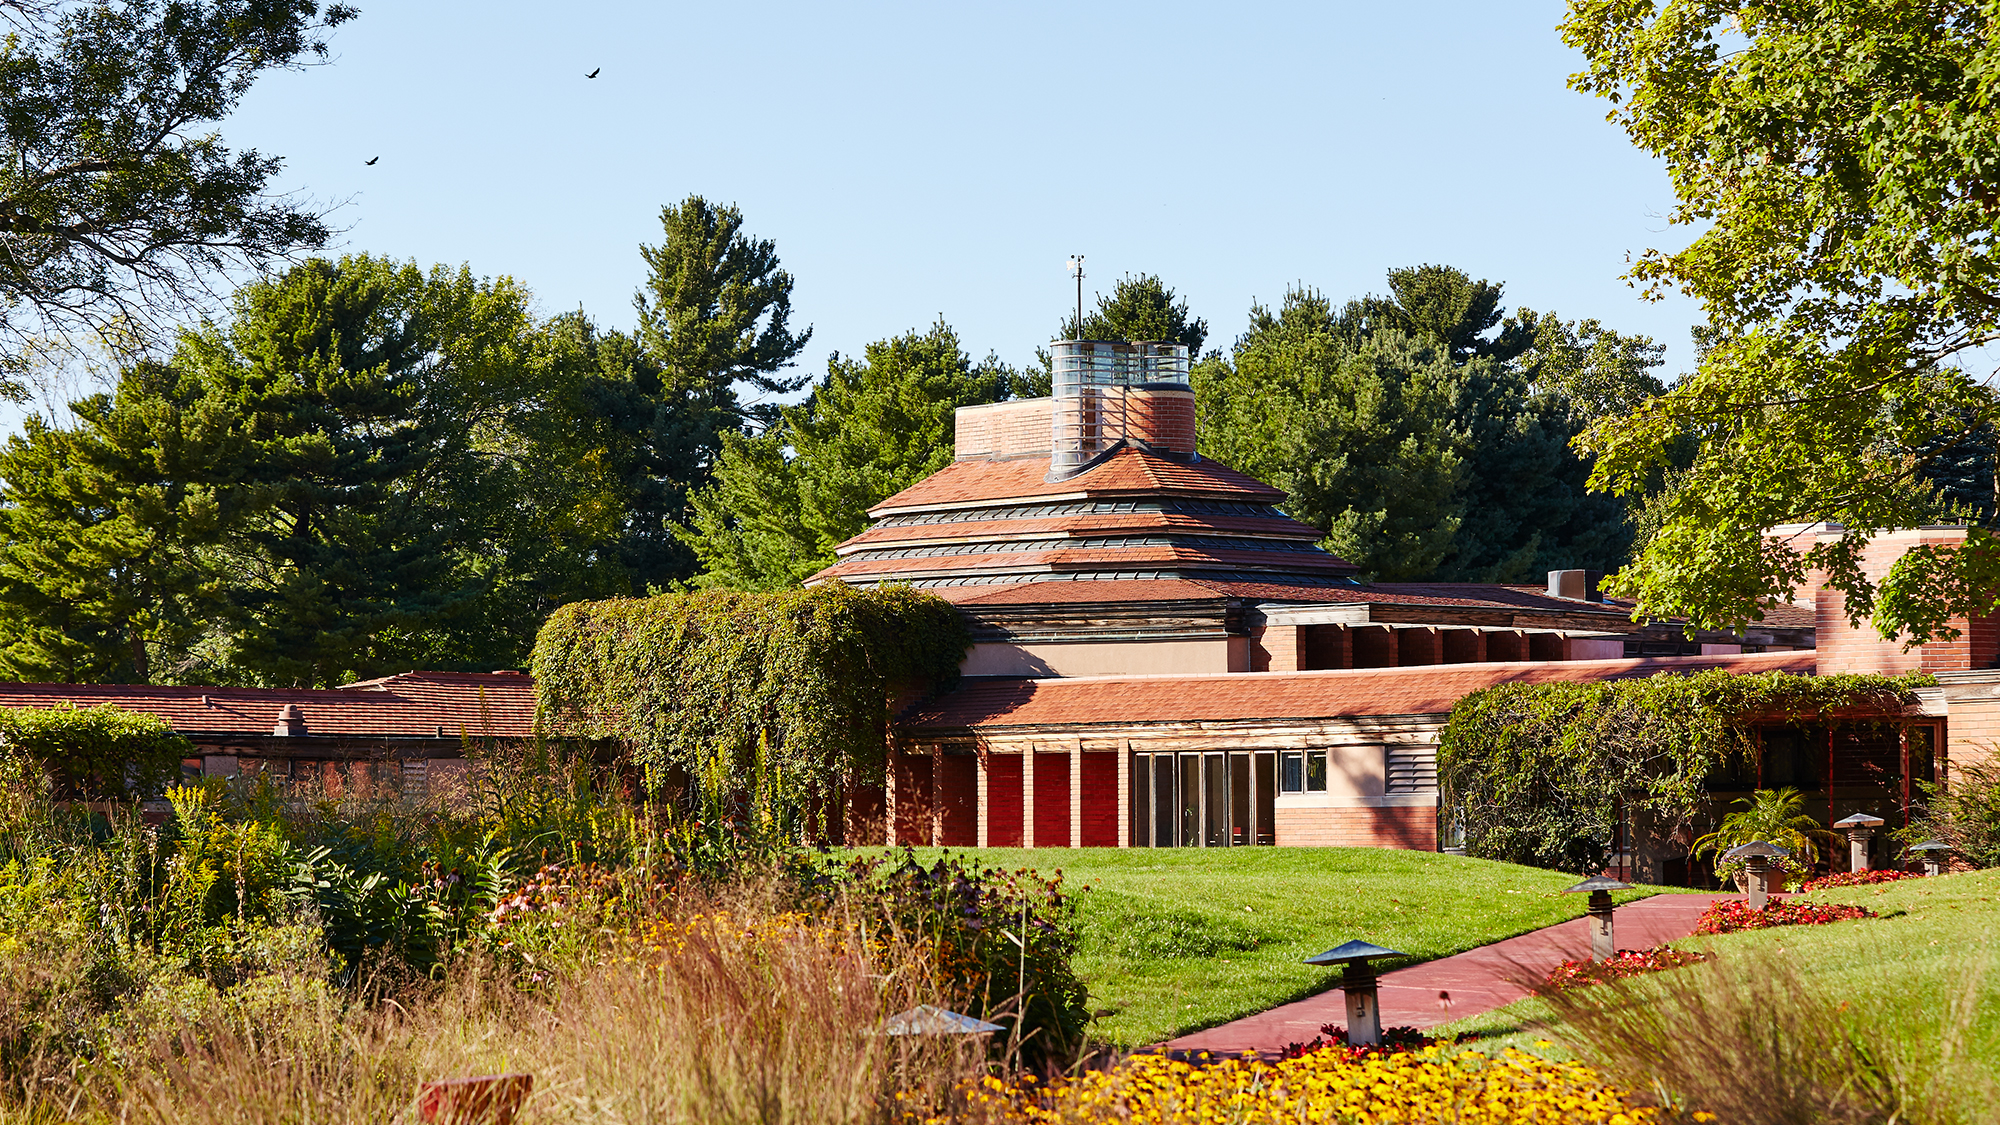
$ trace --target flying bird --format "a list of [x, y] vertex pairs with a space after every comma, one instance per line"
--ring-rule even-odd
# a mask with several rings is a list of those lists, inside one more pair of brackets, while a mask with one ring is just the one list
[[593, 79], [597, 77], [601, 71], [601, 67], [599, 67], [594, 69], [585, 76], [588, 79]]
[[379, 155], [365, 162], [365, 166], [373, 166], [380, 160]]

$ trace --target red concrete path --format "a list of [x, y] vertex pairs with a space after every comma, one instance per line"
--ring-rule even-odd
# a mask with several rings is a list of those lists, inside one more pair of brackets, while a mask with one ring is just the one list
[[[1528, 995], [1513, 979], [1525, 975], [1543, 975], [1565, 960], [1588, 957], [1589, 938], [1585, 919], [1576, 919], [1451, 956], [1390, 972], [1380, 977], [1379, 998], [1382, 1025], [1426, 1028], [1501, 1007]], [[1343, 994], [1335, 987], [1314, 996], [1170, 1041], [1163, 1046], [1170, 1051], [1196, 1050], [1233, 1054], [1245, 1051], [1273, 1052], [1291, 1043], [1311, 1041], [1325, 1024], [1345, 1025]], [[1644, 949], [1691, 935], [1698, 915], [1716, 900], [1741, 896], [1694, 894], [1659, 895], [1619, 906], [1614, 916], [1614, 935], [1619, 949]], [[1449, 1012], [1440, 1007], [1439, 991], [1450, 992]], [[1328, 970], [1328, 980], [1338, 979], [1338, 970]]]

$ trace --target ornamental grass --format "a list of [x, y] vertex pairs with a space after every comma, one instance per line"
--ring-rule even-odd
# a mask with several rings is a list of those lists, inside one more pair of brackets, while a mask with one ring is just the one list
[[1018, 1125], [1097, 1125], [1114, 1122], [1153, 1125], [1274, 1125], [1304, 1122], [1329, 1125], [1591, 1125], [1626, 1125], [1667, 1120], [1608, 1085], [1583, 1065], [1550, 1061], [1512, 1049], [1496, 1057], [1457, 1047], [1437, 1045], [1410, 1051], [1351, 1058], [1342, 1052], [1321, 1051], [1275, 1062], [1246, 1059], [1184, 1061], [1157, 1055], [1135, 1056], [1117, 1067], [1040, 1087], [1031, 1082], [1010, 1086], [989, 1077], [980, 1098], [992, 1121]]

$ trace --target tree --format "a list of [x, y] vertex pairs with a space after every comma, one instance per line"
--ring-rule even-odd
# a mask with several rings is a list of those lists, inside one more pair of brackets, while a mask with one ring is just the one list
[[1436, 266], [1391, 272], [1392, 298], [1363, 298], [1335, 311], [1329, 300], [1310, 290], [1291, 290], [1277, 313], [1258, 305], [1229, 357], [1212, 357], [1195, 368], [1204, 453], [1286, 489], [1292, 515], [1327, 532], [1326, 547], [1376, 578], [1528, 582], [1557, 567], [1607, 569], [1621, 560], [1632, 535], [1622, 502], [1585, 492], [1589, 467], [1567, 447], [1589, 409], [1582, 392], [1638, 394], [1659, 354], [1647, 341], [1529, 311], [1502, 321], [1498, 284], [1472, 280], [1458, 270]]
[[1189, 306], [1154, 274], [1121, 277], [1110, 296], [1098, 296], [1096, 309], [1085, 316], [1080, 328], [1074, 314], [1065, 319], [1059, 339], [1170, 342], [1186, 345], [1191, 356], [1198, 357], [1209, 332], [1205, 319], [1190, 318]]
[[31, 415], [0, 452], [0, 667], [0, 675], [19, 680], [71, 682], [143, 682], [177, 675], [177, 664], [196, 648], [226, 611], [219, 581], [204, 559], [237, 513], [244, 496], [228, 488], [241, 461], [242, 438], [185, 374], [167, 364], [144, 363], [125, 374], [115, 396], [99, 394], [72, 405], [78, 426], [60, 430]]
[[[230, 266], [260, 266], [300, 248], [317, 248], [329, 237], [323, 220], [294, 198], [266, 194], [282, 161], [251, 149], [235, 154], [209, 126], [228, 116], [262, 72], [326, 55], [324, 32], [354, 17], [353, 7], [302, 0], [93, 0], [76, 4], [10, 5], [13, 28], [0, 64], [0, 340], [15, 375], [29, 345], [111, 328], [146, 330], [160, 313], [182, 310], [206, 297], [206, 281]], [[18, 396], [17, 381], [0, 388]]]
[[[1990, 167], [2000, 108], [1990, 95], [2000, 71], [1993, 6], [1971, 0], [1902, 4], [1797, 3], [1637, 4], [1616, 0], [1573, 0], [1561, 34], [1588, 62], [1571, 87], [1603, 97], [1636, 146], [1664, 161], [1680, 201], [1670, 221], [1702, 229], [1684, 250], [1646, 252], [1628, 275], [1655, 294], [1674, 288], [1703, 302], [1708, 347], [1696, 372], [1632, 413], [1603, 420], [1584, 439], [1598, 459], [1594, 483], [1626, 492], [1645, 490], [1689, 432], [1701, 434], [1700, 453], [1658, 505], [1658, 530], [1610, 588], [1637, 598], [1641, 613], [1723, 628], [1758, 619], [1764, 606], [1789, 599], [1812, 569], [1843, 594], [1855, 624], [1871, 616], [1884, 635], [1922, 640], [1951, 635], [1950, 617], [1992, 611], [2000, 594], [2000, 547], [1990, 523], [1973, 525], [1963, 548], [1915, 548], [1878, 583], [1860, 570], [1859, 551], [1874, 535], [1952, 517], [1950, 496], [1933, 483], [1933, 467], [2000, 419], [2000, 401], [1963, 366], [2000, 334], [2000, 198]], [[1836, 522], [1843, 532], [1804, 549], [1764, 536], [1775, 524]]]
[[735, 205], [713, 206], [698, 194], [661, 211], [664, 241], [658, 246], [641, 245], [641, 254], [650, 270], [646, 288], [635, 297], [641, 342], [661, 368], [665, 392], [697, 415], [704, 415], [716, 435], [741, 423], [766, 424], [774, 415], [770, 404], [741, 404], [736, 388], [740, 383], [766, 394], [788, 394], [806, 385], [807, 376], [779, 377], [810, 339], [811, 329], [795, 335], [788, 328], [793, 277], [780, 268], [773, 242], [753, 239], [742, 233], [743, 216]]
[[712, 487], [694, 494], [693, 526], [681, 534], [705, 565], [703, 584], [747, 589], [776, 589], [791, 586], [834, 561], [833, 547], [867, 527], [867, 508], [951, 463], [955, 408], [1004, 400], [1019, 377], [994, 357], [972, 363], [954, 331], [941, 320], [926, 333], [913, 332], [867, 345], [862, 359], [830, 356], [826, 376], [803, 403], [782, 410], [778, 421], [760, 436], [728, 435]]

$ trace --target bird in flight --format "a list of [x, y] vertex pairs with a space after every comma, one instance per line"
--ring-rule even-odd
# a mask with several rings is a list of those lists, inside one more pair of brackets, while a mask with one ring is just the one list
[[585, 76], [588, 79], [593, 79], [597, 77], [601, 71], [601, 67], [599, 67], [594, 69]]
[[380, 160], [379, 155], [365, 162], [365, 166], [373, 166]]

